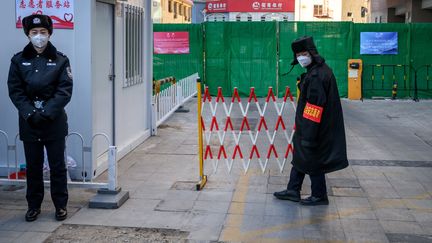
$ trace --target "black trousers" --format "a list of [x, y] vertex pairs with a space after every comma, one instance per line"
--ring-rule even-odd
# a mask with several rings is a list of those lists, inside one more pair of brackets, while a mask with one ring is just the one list
[[[326, 197], [327, 195], [326, 185], [325, 174], [321, 174], [317, 175], [309, 175], [311, 182], [311, 186], [312, 196], [317, 197]], [[301, 190], [303, 181], [305, 177], [305, 174], [292, 167], [290, 174], [290, 177], [289, 182], [287, 188], [289, 190], [294, 190], [300, 192]]]
[[65, 163], [65, 139], [59, 139], [61, 140], [30, 142], [24, 142], [24, 148], [26, 160], [26, 166], [27, 188], [26, 197], [29, 208], [40, 208], [44, 197], [43, 171], [44, 153], [44, 147], [46, 148], [50, 170], [50, 181], [51, 197], [55, 207], [58, 208], [66, 208], [68, 199], [67, 180], [67, 171]]

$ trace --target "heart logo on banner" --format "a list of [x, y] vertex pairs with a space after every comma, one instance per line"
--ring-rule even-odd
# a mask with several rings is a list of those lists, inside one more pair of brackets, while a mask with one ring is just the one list
[[73, 18], [73, 14], [69, 13], [65, 13], [64, 16], [64, 20], [68, 22], [72, 22]]

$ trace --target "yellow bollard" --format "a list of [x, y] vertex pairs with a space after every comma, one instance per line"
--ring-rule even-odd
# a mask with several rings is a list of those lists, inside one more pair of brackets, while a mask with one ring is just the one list
[[197, 114], [198, 120], [197, 118], [198, 126], [198, 146], [199, 166], [199, 180], [200, 180], [196, 186], [196, 190], [199, 190], [198, 191], [203, 189], [207, 181], [207, 177], [204, 173], [204, 169], [203, 148], [203, 138], [202, 127], [201, 118], [202, 102], [201, 85], [201, 81], [199, 77], [197, 80], [197, 98], [198, 116]]

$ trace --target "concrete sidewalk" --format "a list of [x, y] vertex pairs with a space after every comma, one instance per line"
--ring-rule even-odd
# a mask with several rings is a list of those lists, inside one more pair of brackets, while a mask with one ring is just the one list
[[[173, 229], [175, 233], [167, 238], [170, 242], [185, 241], [261, 242], [348, 242], [432, 242], [432, 125], [432, 101], [422, 101], [417, 103], [410, 101], [343, 101], [344, 114], [350, 165], [347, 169], [326, 175], [330, 202], [328, 206], [305, 207], [295, 203], [274, 199], [272, 192], [285, 189], [288, 180], [289, 164], [281, 175], [275, 168], [263, 173], [253, 168], [246, 174], [234, 169], [230, 175], [221, 167], [215, 175], [210, 164], [205, 168], [210, 180], [203, 191], [194, 191], [198, 176], [197, 141], [195, 100], [188, 102], [191, 113], [177, 113], [158, 129], [158, 136], [152, 137], [119, 162], [119, 185], [130, 192], [131, 198], [120, 208], [116, 210], [88, 209], [88, 201], [96, 192], [92, 190], [70, 189], [69, 219], [60, 223], [54, 220], [53, 209], [48, 193], [46, 193], [43, 211], [38, 220], [30, 223], [24, 221], [26, 206], [24, 189], [6, 191], [7, 187], [0, 187], [0, 242], [51, 242], [60, 231], [86, 225], [147, 228], [156, 229]], [[308, 196], [310, 183], [306, 178], [302, 194]], [[159, 241], [151, 238], [136, 239], [131, 233], [129, 241]], [[90, 239], [68, 238], [72, 241], [95, 241]]]

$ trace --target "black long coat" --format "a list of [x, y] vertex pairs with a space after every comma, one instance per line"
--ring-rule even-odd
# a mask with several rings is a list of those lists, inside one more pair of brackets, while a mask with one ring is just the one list
[[[64, 108], [71, 99], [73, 84], [69, 60], [65, 55], [57, 51], [55, 47], [49, 41], [47, 46], [43, 53], [38, 54], [30, 42], [21, 52], [13, 56], [11, 62], [8, 79], [9, 97], [18, 110], [19, 116], [19, 127], [20, 139], [24, 141], [40, 141], [55, 140], [63, 138], [68, 134], [67, 116]], [[29, 125], [27, 120], [38, 110], [35, 106], [34, 101], [43, 101], [43, 108], [39, 108], [39, 112], [43, 112], [44, 116], [48, 118], [46, 122], [41, 127], [35, 128]]]
[[292, 165], [298, 170], [309, 175], [333, 172], [344, 168], [348, 166], [346, 147], [346, 142], [342, 108], [335, 78], [332, 71], [321, 57], [317, 57], [308, 69], [306, 73], [302, 74], [300, 84], [299, 82], [300, 95], [297, 107], [295, 120], [296, 128], [293, 140], [294, 149]]

